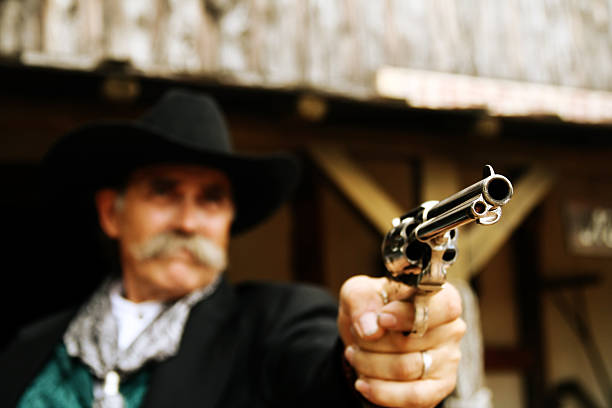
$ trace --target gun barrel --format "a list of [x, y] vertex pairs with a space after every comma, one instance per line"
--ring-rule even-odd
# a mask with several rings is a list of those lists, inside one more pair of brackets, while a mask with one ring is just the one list
[[481, 195], [487, 203], [495, 207], [501, 206], [505, 204], [511, 199], [513, 192], [513, 188], [511, 182], [504, 176], [498, 174], [494, 174], [485, 178], [441, 201], [427, 211], [427, 220], [443, 214], [456, 208], [462, 207], [464, 204], [472, 201]]
[[419, 241], [423, 242], [427, 241], [436, 236], [443, 234], [447, 231], [456, 228], [473, 221], [478, 218], [474, 214], [472, 206], [472, 202], [468, 202], [444, 214], [429, 219], [417, 227], [414, 231], [414, 235]]
[[489, 224], [496, 222], [501, 214], [501, 207], [509, 201], [513, 193], [512, 185], [506, 177], [495, 174], [484, 179], [436, 204], [427, 211], [424, 221], [414, 231], [414, 235], [419, 241], [424, 242], [455, 228], [476, 220], [483, 223], [486, 218]]

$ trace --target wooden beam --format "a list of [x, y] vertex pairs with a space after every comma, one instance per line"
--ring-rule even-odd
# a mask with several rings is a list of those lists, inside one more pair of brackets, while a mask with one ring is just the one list
[[[459, 255], [455, 264], [452, 268], [454, 276], [459, 279], [467, 279], [479, 272], [509, 238], [524, 219], [541, 201], [550, 191], [554, 183], [554, 175], [544, 168], [534, 167], [514, 186], [514, 198], [504, 207], [502, 219], [492, 227], [478, 226], [468, 229], [462, 229], [459, 236]], [[365, 216], [381, 234], [385, 234], [390, 227], [390, 221], [403, 213], [403, 209], [386, 193], [379, 187], [374, 179], [348, 156], [342, 147], [326, 142], [311, 144], [309, 149], [313, 158], [342, 192]], [[457, 179], [451, 166], [438, 161], [426, 160], [424, 165], [422, 195], [423, 199], [442, 198], [457, 190]]]
[[503, 214], [501, 220], [489, 229], [485, 226], [477, 226], [461, 234], [459, 239], [460, 251], [457, 262], [453, 267], [457, 277], [467, 279], [479, 272], [509, 238], [516, 229], [529, 214], [545, 197], [553, 187], [555, 178], [553, 173], [543, 168], [534, 167], [514, 185], [514, 195], [512, 199], [503, 209]]
[[341, 191], [365, 216], [383, 236], [390, 228], [392, 219], [401, 215], [404, 210], [385, 192], [380, 188], [374, 179], [347, 155], [346, 151], [337, 145], [320, 142], [309, 145], [309, 150], [314, 160], [325, 172]]
[[421, 189], [419, 198], [421, 201], [440, 200], [453, 194], [460, 190], [463, 186], [460, 185], [458, 174], [456, 167], [451, 161], [436, 157], [427, 156], [422, 158], [421, 163]]

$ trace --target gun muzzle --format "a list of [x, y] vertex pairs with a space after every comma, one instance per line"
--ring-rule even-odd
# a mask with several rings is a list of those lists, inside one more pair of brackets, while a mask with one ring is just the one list
[[493, 174], [433, 206], [422, 215], [424, 220], [414, 231], [415, 238], [423, 243], [450, 230], [474, 221], [480, 224], [489, 225], [498, 221], [501, 216], [501, 206], [505, 205], [511, 199], [513, 192], [512, 184], [505, 176]]

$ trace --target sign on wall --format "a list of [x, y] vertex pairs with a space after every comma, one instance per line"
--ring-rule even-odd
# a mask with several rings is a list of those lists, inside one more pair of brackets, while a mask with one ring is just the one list
[[601, 256], [612, 256], [612, 208], [600, 206], [590, 206], [585, 204], [571, 203], [566, 206], [567, 239], [568, 249], [571, 253], [578, 255]]

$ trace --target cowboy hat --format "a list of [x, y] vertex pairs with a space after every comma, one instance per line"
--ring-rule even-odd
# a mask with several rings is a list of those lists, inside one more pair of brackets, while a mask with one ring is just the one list
[[296, 159], [287, 154], [254, 155], [239, 153], [233, 150], [227, 128], [220, 110], [212, 98], [206, 95], [185, 90], [170, 90], [149, 111], [136, 120], [107, 121], [88, 124], [71, 132], [59, 140], [50, 150], [44, 159], [43, 166], [46, 187], [56, 196], [76, 191], [91, 192], [104, 187], [119, 187], [133, 170], [152, 164], [197, 164], [218, 169], [226, 173], [232, 185], [236, 216], [232, 228], [232, 234], [245, 231], [263, 220], [288, 199], [297, 182], [299, 172]]

